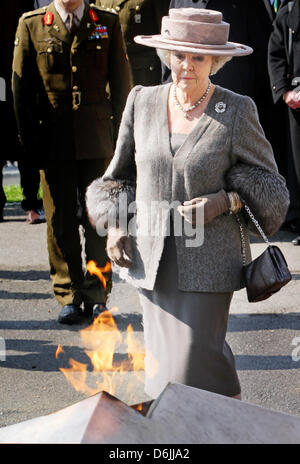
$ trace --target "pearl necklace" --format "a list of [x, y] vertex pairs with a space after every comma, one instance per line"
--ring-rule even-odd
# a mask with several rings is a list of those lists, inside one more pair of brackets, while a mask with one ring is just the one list
[[197, 107], [204, 101], [208, 94], [211, 88], [211, 83], [210, 80], [207, 88], [205, 92], [197, 102], [193, 105], [186, 109], [181, 105], [178, 99], [177, 94], [176, 86], [177, 85], [173, 84], [173, 95], [176, 106], [184, 113], [184, 117], [187, 118], [188, 118], [188, 112], [192, 111], [193, 110]]

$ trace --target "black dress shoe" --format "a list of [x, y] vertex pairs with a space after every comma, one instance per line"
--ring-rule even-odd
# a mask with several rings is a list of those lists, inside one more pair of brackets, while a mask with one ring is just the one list
[[71, 325], [75, 324], [79, 324], [83, 322], [84, 318], [83, 317], [83, 312], [79, 306], [73, 304], [69, 304], [69, 305], [64, 306], [60, 313], [58, 317], [58, 321], [59, 323]]
[[300, 246], [300, 236], [298, 236], [298, 237], [292, 240], [293, 245], [298, 246]]
[[101, 315], [104, 312], [108, 310], [108, 308], [104, 305], [106, 304], [101, 303], [100, 304], [96, 304], [93, 309], [93, 317], [94, 319]]
[[108, 310], [104, 303], [95, 303], [93, 304], [84, 304], [84, 310], [83, 312], [85, 319], [91, 322], [101, 314], [105, 311], [107, 311]]

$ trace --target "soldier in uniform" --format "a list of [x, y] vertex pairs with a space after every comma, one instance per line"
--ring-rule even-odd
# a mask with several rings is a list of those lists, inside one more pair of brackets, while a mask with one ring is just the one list
[[39, 170], [28, 163], [24, 163], [24, 159], [23, 152], [18, 141], [18, 137], [13, 105], [13, 98], [11, 90], [12, 65], [14, 45], [14, 38], [19, 18], [25, 12], [33, 9], [34, 5], [33, 0], [12, 0], [0, 3], [0, 75], [5, 81], [5, 96], [4, 101], [0, 102], [1, 141], [3, 147], [9, 146], [9, 151], [5, 148], [1, 150], [0, 159], [0, 223], [3, 218], [3, 209], [6, 201], [6, 197], [2, 187], [2, 168], [6, 157], [13, 161], [18, 161], [18, 166], [20, 173], [20, 181], [24, 198], [21, 204], [22, 208], [27, 212], [27, 223], [32, 224], [43, 221], [43, 214], [41, 214], [42, 202], [38, 197], [38, 193], [40, 184], [40, 177]]
[[113, 11], [118, 13], [127, 49], [134, 85], [142, 85], [146, 86], [153, 85], [161, 84], [161, 63], [155, 51], [134, 42], [134, 36], [146, 34], [159, 34], [161, 29], [161, 20], [168, 12], [170, 0], [96, 0], [95, 4], [107, 11]]
[[[34, 154], [41, 171], [44, 205], [47, 223], [47, 233], [50, 269], [54, 293], [62, 308], [58, 317], [59, 322], [68, 324], [79, 323], [100, 313], [105, 307], [109, 286], [105, 289], [97, 277], [85, 270], [82, 254], [83, 245], [87, 263], [93, 259], [99, 268], [104, 268], [108, 260], [105, 249], [105, 237], [99, 237], [89, 223], [85, 207], [85, 191], [90, 182], [103, 173], [113, 155], [120, 120], [131, 85], [130, 69], [126, 55], [118, 15], [102, 11], [94, 5], [90, 5], [83, 0], [55, 0], [50, 5], [25, 14], [20, 19], [16, 34], [13, 67], [13, 90], [16, 116], [21, 140], [26, 151]], [[80, 237], [77, 216], [78, 198], [82, 208], [81, 222], [84, 230], [84, 240]], [[110, 98], [105, 90], [108, 83], [110, 88]], [[111, 272], [105, 275], [109, 281]]]

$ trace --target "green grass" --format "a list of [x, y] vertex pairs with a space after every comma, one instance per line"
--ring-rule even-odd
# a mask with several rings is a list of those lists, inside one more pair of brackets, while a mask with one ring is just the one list
[[[22, 189], [20, 185], [11, 185], [7, 186], [3, 186], [4, 191], [8, 202], [12, 203], [13, 202], [20, 202], [22, 201], [24, 197], [23, 196]], [[38, 199], [42, 197], [42, 192], [41, 187], [40, 187], [38, 195]]]

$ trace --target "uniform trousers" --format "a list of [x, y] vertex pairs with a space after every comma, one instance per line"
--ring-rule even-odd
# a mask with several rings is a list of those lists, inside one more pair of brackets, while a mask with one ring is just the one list
[[27, 161], [21, 160], [18, 163], [18, 167], [20, 174], [20, 183], [22, 188], [24, 199], [21, 203], [22, 208], [26, 211], [32, 210], [39, 211], [42, 207], [42, 200], [38, 198], [38, 195], [40, 183], [40, 173], [38, 168], [33, 162], [31, 163]]
[[[105, 274], [108, 279], [108, 284], [105, 290], [97, 276], [91, 275], [86, 269], [86, 264], [91, 260], [95, 261], [98, 267], [104, 267], [108, 260], [106, 252], [106, 237], [99, 237], [94, 228], [90, 225], [85, 206], [85, 193], [88, 186], [92, 181], [103, 174], [110, 159], [94, 159], [92, 160], [80, 160], [62, 161], [50, 164], [41, 172], [41, 181], [43, 192], [43, 201], [47, 225], [47, 239], [50, 269], [50, 276], [52, 280], [53, 290], [57, 301], [63, 306], [70, 304], [81, 305], [81, 303], [90, 304], [105, 303], [111, 286], [111, 273]], [[81, 212], [79, 221], [78, 206]], [[79, 228], [81, 222], [81, 234]]]

